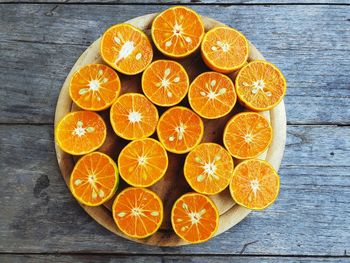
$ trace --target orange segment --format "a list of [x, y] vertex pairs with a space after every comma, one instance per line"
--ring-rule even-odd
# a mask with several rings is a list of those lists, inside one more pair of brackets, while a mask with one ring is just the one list
[[140, 187], [148, 187], [154, 184], [161, 179], [164, 175], [167, 169], [168, 163], [168, 157], [166, 151], [162, 145], [157, 141], [150, 138], [138, 140], [130, 142], [126, 147], [125, 146], [119, 155], [118, 160], [118, 165], [120, 170], [120, 174], [123, 179], [129, 184], [133, 186]]
[[264, 209], [273, 203], [277, 198], [280, 186], [280, 180], [279, 176], [273, 167], [268, 162], [261, 160], [253, 159], [251, 160], [247, 160], [239, 164], [234, 171], [234, 175], [230, 184], [230, 189], [231, 195], [235, 201], [237, 203], [249, 209], [258, 210]]
[[153, 41], [158, 49], [165, 55], [176, 58], [184, 57], [189, 55], [198, 49], [202, 40], [204, 33], [204, 26], [202, 21], [198, 14], [191, 9], [183, 6], [175, 6], [164, 11], [155, 18], [152, 24], [151, 32]]
[[76, 164], [72, 172], [70, 179], [70, 188], [75, 198], [81, 203], [90, 206], [98, 206], [110, 199], [115, 193], [119, 180], [117, 167], [113, 160], [108, 156], [99, 152], [93, 152], [82, 157]]
[[162, 202], [158, 196], [153, 192], [147, 189], [141, 188], [135, 188], [131, 187], [124, 190], [117, 196], [113, 204], [112, 211], [114, 220], [120, 230], [127, 236], [135, 238], [145, 238], [155, 233], [159, 228], [163, 219], [163, 207]]
[[234, 165], [232, 158], [226, 150], [220, 145], [213, 143], [204, 143], [199, 145], [195, 148], [187, 155], [184, 166], [184, 174], [187, 181], [195, 191], [203, 194], [214, 195], [224, 190], [229, 184], [233, 174]]
[[204, 118], [211, 119], [218, 118], [224, 116], [230, 112], [233, 108], [236, 102], [236, 94], [233, 83], [229, 77], [220, 73], [214, 72], [206, 72], [201, 74], [191, 83], [188, 96], [190, 105], [195, 112]]
[[187, 193], [179, 198], [175, 203], [172, 209], [171, 218], [172, 225], [175, 232], [179, 237], [188, 242], [193, 243], [201, 243], [206, 241], [210, 239], [216, 232], [218, 228], [219, 222], [219, 215], [218, 210], [214, 203], [206, 196], [201, 194], [195, 193]]
[[111, 106], [116, 99], [119, 95], [121, 87], [120, 80], [116, 72], [112, 69], [105, 65], [99, 64], [91, 64], [85, 66], [81, 68], [76, 72], [74, 74], [70, 82], [69, 91], [71, 97], [74, 102], [81, 108], [87, 110], [97, 111], [105, 109]]
[[106, 126], [102, 118], [96, 113], [88, 111], [78, 111], [69, 113], [59, 122], [55, 130], [55, 135], [56, 141], [62, 150], [68, 153], [75, 155], [82, 155], [93, 151], [101, 147], [104, 142], [106, 138]]
[[203, 39], [201, 46], [201, 51], [202, 57], [207, 66], [213, 70], [223, 73], [230, 73], [242, 67], [246, 62], [248, 58], [249, 54], [249, 45], [248, 41], [244, 35], [240, 32], [232, 28], [224, 26], [222, 27], [217, 27], [210, 30], [206, 33]]
[[286, 81], [280, 70], [274, 64], [264, 61], [252, 61], [241, 69], [238, 74], [235, 81], [237, 94], [240, 101], [243, 105], [252, 110], [259, 111], [263, 111], [271, 109], [278, 105], [285, 95], [287, 86], [286, 85]]
[[156, 107], [143, 95], [136, 93], [128, 93], [119, 97], [115, 103], [111, 106], [110, 116], [111, 124], [116, 134], [121, 137], [127, 140], [131, 140], [140, 139], [148, 137], [153, 134], [156, 128], [159, 116]]
[[182, 65], [174, 61], [168, 60], [157, 60], [150, 65], [144, 72], [142, 76], [142, 88], [145, 95], [155, 104], [161, 106], [172, 106], [179, 103], [186, 95], [188, 90], [189, 83], [189, 79], [187, 74], [185, 70]]
[[273, 134], [272, 128], [269, 122], [266, 118], [259, 114], [254, 112], [244, 112], [236, 115], [227, 123], [224, 130], [223, 141], [226, 148], [230, 153], [234, 157], [240, 159], [245, 159], [257, 157], [265, 151], [271, 143]]
[[122, 73], [129, 75], [134, 75], [141, 72], [151, 63], [153, 56], [153, 52], [151, 44], [147, 36], [139, 29], [129, 24], [117, 24], [106, 30], [102, 37], [100, 49], [101, 55], [104, 61], [112, 67]]
[[168, 151], [179, 154], [188, 152], [192, 149], [199, 144], [203, 136], [204, 128], [203, 123], [200, 117], [192, 111], [184, 107], [179, 106], [168, 109], [166, 112], [164, 112], [159, 121], [157, 128], [157, 132], [159, 140]]

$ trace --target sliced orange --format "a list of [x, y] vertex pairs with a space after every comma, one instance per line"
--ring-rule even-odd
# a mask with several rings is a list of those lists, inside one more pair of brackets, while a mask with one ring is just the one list
[[157, 132], [159, 140], [168, 151], [179, 154], [188, 152], [192, 149], [199, 144], [203, 136], [204, 130], [204, 126], [202, 121], [199, 116], [189, 109], [181, 106], [177, 106], [167, 110], [160, 118], [157, 128]]
[[108, 156], [99, 152], [93, 152], [82, 157], [76, 164], [72, 172], [70, 179], [70, 188], [73, 195], [79, 202], [88, 206], [98, 206], [110, 199], [114, 195], [118, 185], [119, 180], [117, 167], [114, 161]]
[[157, 60], [151, 64], [144, 72], [142, 76], [142, 88], [145, 95], [155, 104], [161, 106], [172, 106], [179, 103], [186, 95], [188, 90], [189, 83], [189, 79], [187, 74], [185, 70], [182, 65], [174, 61], [168, 60]]
[[157, 48], [165, 55], [176, 58], [179, 58], [187, 56], [196, 51], [199, 47], [204, 35], [204, 25], [199, 15], [191, 9], [183, 6], [175, 6], [164, 11], [155, 18], [152, 24], [151, 32], [153, 41]]
[[110, 116], [111, 124], [116, 134], [121, 137], [127, 140], [131, 140], [140, 139], [148, 137], [154, 133], [156, 128], [159, 116], [157, 109], [145, 96], [137, 93], [128, 93], [119, 97], [115, 103], [111, 106]]
[[81, 68], [76, 72], [74, 74], [70, 82], [69, 90], [70, 96], [74, 102], [81, 108], [87, 110], [95, 111], [99, 111], [110, 107], [119, 95], [121, 89], [121, 85], [120, 80], [117, 74], [114, 70], [107, 66], [102, 64], [90, 64]]
[[236, 94], [233, 83], [229, 77], [220, 73], [214, 72], [205, 72], [196, 77], [196, 79], [191, 83], [188, 94], [189, 102], [193, 110], [198, 114], [204, 118], [211, 119], [219, 118], [228, 114], [233, 108], [236, 102]]
[[254, 112], [244, 112], [236, 115], [227, 123], [224, 130], [223, 141], [226, 148], [230, 153], [234, 157], [240, 159], [247, 159], [256, 157], [263, 153], [268, 147], [272, 143], [273, 132], [272, 128], [269, 122], [266, 118], [259, 114]]
[[168, 163], [168, 157], [166, 151], [159, 141], [149, 138], [137, 140], [131, 142], [126, 146], [123, 149], [120, 153], [118, 159], [118, 166], [120, 170], [120, 174], [123, 179], [129, 184], [133, 186], [140, 187], [148, 187], [154, 184], [161, 179], [164, 175], [167, 169]]
[[248, 108], [255, 111], [263, 111], [271, 109], [278, 105], [285, 95], [287, 86], [286, 84], [286, 80], [280, 70], [274, 64], [264, 61], [258, 61], [258, 60], [249, 63], [241, 69], [238, 73], [235, 81], [236, 85], [236, 92], [241, 103]]
[[172, 209], [171, 218], [172, 225], [175, 232], [179, 237], [186, 241], [190, 243], [201, 243], [206, 241], [210, 239], [216, 232], [218, 228], [219, 222], [219, 215], [218, 210], [214, 203], [206, 196], [201, 194], [195, 193], [187, 193], [180, 197], [175, 203]]
[[73, 155], [81, 155], [92, 152], [102, 146], [106, 138], [106, 126], [103, 120], [97, 113], [88, 111], [78, 111], [69, 113], [59, 122], [55, 130], [55, 135], [56, 141], [62, 150]]
[[202, 57], [207, 66], [213, 70], [223, 73], [230, 73], [236, 70], [241, 68], [246, 62], [248, 58], [249, 54], [249, 45], [248, 41], [244, 35], [240, 32], [235, 29], [225, 26], [217, 27], [210, 30], [206, 33], [203, 39], [201, 46], [201, 51]]
[[194, 148], [186, 157], [184, 167], [184, 174], [187, 181], [194, 191], [204, 194], [211, 195], [219, 193], [225, 189], [230, 183], [233, 173], [234, 166], [232, 158], [228, 152], [221, 146], [215, 143], [203, 143]]
[[145, 238], [155, 233], [159, 228], [163, 219], [163, 204], [159, 197], [153, 192], [147, 189], [130, 187], [122, 191], [116, 198], [113, 204], [112, 211], [114, 220], [120, 230], [126, 235], [133, 238]]
[[101, 55], [104, 61], [112, 67], [122, 73], [129, 75], [134, 75], [141, 72], [151, 63], [153, 56], [153, 52], [151, 44], [146, 34], [137, 28], [129, 24], [117, 24], [106, 30], [102, 37], [100, 49]]
[[267, 162], [263, 160], [251, 159], [253, 160], [247, 160], [241, 163], [235, 168], [233, 177], [230, 186], [231, 195], [235, 201], [237, 203], [249, 209], [258, 210], [264, 209], [273, 203], [277, 198], [280, 187], [280, 179], [275, 169]]

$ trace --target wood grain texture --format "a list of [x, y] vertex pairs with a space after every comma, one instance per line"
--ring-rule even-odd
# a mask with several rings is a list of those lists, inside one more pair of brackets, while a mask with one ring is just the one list
[[[287, 141], [284, 162], [280, 170], [281, 180], [281, 190], [279, 198], [276, 203], [264, 212], [253, 212], [244, 221], [225, 233], [202, 245], [177, 248], [159, 248], [141, 245], [119, 238], [100, 226], [83, 211], [69, 192], [58, 169], [54, 148], [52, 125], [0, 125], [0, 187], [2, 191], [0, 202], [2, 209], [0, 216], [0, 252], [32, 253], [63, 252], [83, 253], [146, 254], [158, 253], [171, 254], [209, 254], [214, 253], [234, 255], [241, 253], [263, 255], [316, 255], [341, 256], [348, 253], [350, 241], [349, 225], [350, 201], [349, 153], [350, 149], [350, 127], [326, 126], [296, 126], [292, 125], [288, 127]], [[296, 158], [302, 152], [304, 157]]]
[[[193, 6], [200, 14], [216, 17], [223, 22], [239, 29], [254, 43], [267, 59], [279, 66], [287, 78], [288, 88], [286, 100], [287, 117], [290, 124], [333, 124], [350, 125], [350, 99], [349, 79], [350, 65], [345, 54], [350, 52], [349, 6], [215, 6]], [[82, 52], [110, 25], [132, 18], [136, 13], [140, 15], [165, 9], [167, 6], [119, 5], [35, 5], [28, 4], [24, 5], [0, 5], [0, 51], [1, 71], [7, 74], [0, 74], [0, 82], [4, 84], [0, 92], [0, 123], [53, 123], [54, 109], [60, 87], [73, 64]]]
[[[269, 255], [273, 257], [252, 257], [234, 258], [234, 262], [348, 262], [349, 258], [328, 258], [348, 255], [350, 250], [349, 223], [349, 139], [349, 127], [308, 125], [288, 125], [287, 146], [283, 165], [280, 171], [282, 178], [282, 189], [279, 201], [264, 214], [253, 213], [233, 230], [207, 244], [183, 249], [157, 249], [133, 244], [120, 238], [116, 238], [90, 219], [72, 198], [60, 177], [55, 159], [52, 126], [36, 124], [43, 123], [53, 123], [54, 109], [60, 87], [77, 57], [110, 25], [129, 19], [135, 16], [157, 11], [168, 6], [152, 5], [128, 6], [117, 0], [106, 0], [112, 5], [82, 5], [46, 4], [0, 5], [0, 82], [0, 123], [32, 123], [36, 125], [0, 125], [0, 187], [2, 191], [0, 203], [3, 209], [0, 214], [0, 252], [55, 253], [74, 252], [76, 246], [78, 253], [149, 254], [224, 254], [231, 255], [246, 254]], [[349, 73], [350, 68], [347, 57], [350, 47], [349, 6], [308, 6], [288, 5], [289, 0], [269, 1], [267, 6], [249, 4], [254, 2], [241, 0], [239, 5], [226, 5], [194, 6], [196, 10], [205, 15], [220, 17], [220, 20], [242, 30], [267, 58], [279, 66], [287, 77], [289, 90], [286, 99], [287, 115], [290, 124], [334, 124], [349, 125]], [[0, 262], [22, 262], [22, 256], [29, 262], [72, 262], [71, 256], [15, 255], [0, 255]], [[117, 255], [101, 256], [103, 262], [119, 262]], [[349, 4], [349, 1], [317, 0], [318, 3], [340, 3]], [[145, 261], [148, 257], [133, 256], [132, 261]], [[292, 3], [314, 3], [314, 0], [296, 0]], [[78, 255], [83, 262], [93, 256]], [[194, 258], [199, 262], [204, 258], [191, 256], [185, 259]], [[228, 262], [218, 257], [211, 261]], [[0, 0], [0, 2], [20, 2], [15, 0]], [[287, 3], [275, 7], [272, 3]], [[267, 1], [254, 0], [261, 4]], [[44, 3], [51, 0], [37, 0]], [[162, 261], [155, 256], [154, 261]], [[53, 0], [57, 3], [66, 0]], [[72, 0], [80, 3], [85, 0]], [[315, 258], [316, 255], [328, 257]], [[33, 0], [21, 0], [29, 3]]]
[[[122, 0], [68, 0], [36, 0], [35, 3], [52, 3], [75, 4], [100, 4], [102, 3], [111, 5], [128, 4], [149, 4], [164, 5], [168, 4], [177, 5], [183, 4], [184, 5], [204, 5], [216, 4], [225, 5], [238, 5], [243, 4], [247, 5], [260, 4], [309, 4], [350, 4], [345, 0], [293, 0], [295, 1], [287, 0], [230, 0], [232, 1], [226, 0], [169, 0], [136, 0], [132, 1]], [[33, 3], [33, 0], [0, 0], [0, 3]]]
[[157, 255], [153, 256], [126, 256], [104, 255], [0, 255], [0, 261], [3, 263], [50, 263], [54, 262], [65, 263], [72, 263], [70, 262], [79, 263], [117, 263], [121, 262], [126, 263], [173, 263], [177, 262], [196, 263], [200, 263], [205, 262], [210, 263], [214, 262], [219, 263], [229, 263], [231, 262], [238, 263], [242, 262], [247, 263], [277, 263], [281, 262], [292, 263], [308, 262], [317, 263], [323, 262], [340, 263], [344, 262], [348, 259], [346, 257], [332, 258], [310, 257], [273, 257], [269, 256], [265, 257], [247, 256], [213, 256], [209, 257], [203, 256], [161, 256]]

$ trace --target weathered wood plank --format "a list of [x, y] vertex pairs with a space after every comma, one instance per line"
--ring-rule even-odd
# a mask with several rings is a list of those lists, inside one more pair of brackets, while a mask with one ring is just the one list
[[[350, 98], [349, 78], [350, 66], [345, 55], [350, 51], [350, 41], [349, 20], [350, 6], [215, 6], [193, 6], [199, 13], [214, 17], [243, 31], [265, 56], [280, 67], [286, 76], [289, 87], [286, 98], [287, 118], [290, 124], [350, 124]], [[0, 123], [52, 123], [55, 105], [60, 88], [71, 67], [84, 49], [110, 25], [127, 20], [135, 16], [160, 11], [167, 6], [148, 5], [146, 9], [144, 5], [131, 6], [127, 5], [51, 5], [47, 4], [37, 5], [25, 4], [27, 5], [0, 5], [0, 55], [1, 67], [0, 82], [4, 83], [0, 92]]]
[[281, 178], [281, 190], [279, 198], [275, 204], [264, 212], [254, 212], [238, 225], [225, 233], [202, 245], [173, 248], [163, 248], [138, 245], [113, 235], [93, 221], [79, 206], [67, 189], [58, 169], [54, 149], [52, 125], [0, 125], [0, 187], [2, 191], [0, 199], [0, 252], [32, 253], [48, 252], [52, 253], [61, 252], [132, 254], [140, 253], [145, 254], [159, 253], [170, 254], [220, 254], [237, 255], [241, 253], [263, 255], [326, 255], [341, 256], [349, 252], [350, 236], [348, 229], [350, 221], [350, 186], [349, 167], [350, 127], [324, 126], [289, 126], [285, 158], [280, 172]]
[[325, 262], [339, 263], [344, 262], [348, 259], [346, 257], [334, 258], [310, 257], [277, 257], [237, 256], [183, 256], [126, 256], [104, 255], [0, 255], [0, 261], [3, 263], [49, 263], [53, 262], [68, 263], [74, 262], [75, 263], [84, 263], [88, 262], [95, 263], [117, 263], [121, 262], [126, 263], [170, 263], [179, 262], [198, 263], [207, 262], [226, 263], [233, 262], [238, 263], [242, 262], [247, 263], [277, 263], [282, 262], [291, 263], [310, 262], [314, 263]]
[[[86, 4], [88, 3], [99, 4], [103, 3], [111, 5], [112, 4], [151, 4], [164, 5], [169, 4], [176, 5], [181, 4], [186, 5], [190, 4], [191, 5], [220, 4], [229, 5], [236, 4], [269, 4], [267, 5], [276, 4], [350, 4], [347, 0], [292, 0], [233, 0], [230, 1], [226, 0], [171, 0], [135, 0], [131, 2], [126, 0], [68, 0], [36, 0], [35, 3], [53, 3], [76, 4]], [[0, 0], [0, 3], [33, 3], [33, 0]]]

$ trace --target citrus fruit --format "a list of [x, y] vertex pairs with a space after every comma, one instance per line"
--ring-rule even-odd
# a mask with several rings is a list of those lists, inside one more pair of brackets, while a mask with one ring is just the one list
[[117, 24], [106, 30], [102, 37], [100, 47], [100, 52], [103, 60], [109, 65], [120, 72], [129, 75], [134, 75], [141, 72], [151, 63], [153, 56], [153, 52], [151, 44], [147, 36], [139, 29], [129, 24]]
[[199, 144], [203, 136], [204, 130], [204, 126], [202, 121], [199, 116], [189, 109], [181, 106], [177, 106], [171, 108], [164, 112], [160, 119], [158, 123], [157, 130], [158, 137], [160, 141], [167, 150], [174, 153], [184, 153], [188, 152], [192, 149]]
[[70, 82], [69, 90], [70, 96], [75, 103], [81, 108], [86, 110], [97, 111], [105, 109], [111, 106], [116, 99], [119, 95], [121, 89], [121, 85], [120, 80], [116, 72], [108, 66], [100, 64], [90, 64], [81, 68], [76, 72], [74, 74]]
[[103, 120], [97, 113], [89, 111], [78, 111], [69, 113], [59, 122], [55, 130], [55, 135], [56, 141], [62, 150], [73, 155], [82, 155], [93, 151], [101, 147], [104, 142], [106, 138], [106, 126]]
[[229, 120], [224, 130], [223, 141], [226, 148], [230, 153], [234, 157], [240, 159], [247, 159], [256, 157], [263, 153], [268, 147], [272, 141], [273, 133], [272, 128], [269, 122], [266, 118], [259, 114], [254, 112], [244, 112], [236, 115]]
[[168, 157], [166, 151], [159, 141], [149, 138], [145, 138], [147, 139], [142, 139], [133, 141], [123, 148], [119, 155], [118, 160], [118, 165], [120, 172], [121, 177], [129, 184], [133, 186], [140, 187], [147, 187], [152, 185], [161, 179], [164, 175], [167, 169], [168, 163]]
[[223, 147], [215, 143], [202, 143], [195, 147], [186, 157], [184, 167], [184, 174], [187, 181], [194, 191], [204, 194], [211, 195], [216, 194], [224, 190], [229, 184], [233, 174], [234, 164], [231, 156]]
[[79, 159], [72, 172], [70, 179], [70, 189], [75, 198], [81, 203], [90, 206], [97, 206], [109, 200], [115, 193], [119, 180], [117, 167], [114, 161], [108, 156], [99, 152], [94, 152], [86, 155]]
[[163, 207], [162, 202], [158, 196], [153, 192], [147, 189], [130, 187], [122, 191], [116, 198], [113, 204], [112, 211], [114, 220], [120, 230], [127, 236], [135, 238], [145, 238], [155, 233], [159, 228], [163, 219]]
[[286, 81], [280, 70], [274, 64], [264, 61], [258, 61], [258, 60], [249, 63], [241, 69], [238, 73], [235, 81], [237, 94], [240, 101], [245, 107], [255, 111], [265, 111], [273, 108], [284, 98], [286, 91]]
[[205, 72], [196, 77], [194, 81], [190, 85], [188, 96], [190, 105], [195, 112], [204, 118], [211, 119], [218, 118], [224, 116], [230, 112], [233, 108], [236, 102], [236, 94], [233, 83], [229, 77], [220, 73], [214, 72]]
[[241, 162], [235, 169], [233, 177], [230, 186], [230, 192], [235, 202], [249, 209], [258, 210], [264, 209], [273, 203], [277, 198], [280, 186], [280, 180], [279, 176], [273, 167], [267, 162], [263, 160], [252, 159]]
[[248, 41], [244, 35], [240, 32], [230, 27], [223, 26], [221, 27], [216, 27], [208, 31], [204, 36], [201, 46], [201, 51], [202, 57], [207, 66], [213, 70], [223, 73], [230, 73], [242, 67], [246, 62], [248, 58], [249, 54], [249, 45]]
[[182, 65], [174, 61], [168, 60], [158, 60], [149, 65], [142, 75], [142, 88], [145, 95], [155, 104], [161, 106], [172, 106], [179, 103], [186, 95], [188, 90], [189, 83], [189, 79], [187, 74], [185, 70]]
[[153, 134], [156, 128], [159, 116], [156, 108], [144, 95], [136, 93], [128, 93], [119, 97], [116, 101], [111, 107], [110, 116], [111, 124], [116, 134], [121, 137], [125, 139], [130, 140], [140, 139], [148, 137]]
[[216, 232], [218, 228], [219, 222], [219, 215], [218, 210], [214, 203], [206, 196], [201, 194], [195, 193], [187, 193], [180, 197], [175, 203], [172, 209], [171, 218], [172, 225], [175, 232], [179, 237], [188, 242], [193, 243], [201, 243], [206, 241], [210, 239]]
[[204, 33], [204, 25], [199, 15], [191, 9], [183, 6], [175, 6], [164, 11], [157, 16], [152, 23], [151, 32], [152, 38], [154, 43], [158, 49], [160, 51], [165, 55], [176, 58], [186, 57], [198, 49], [202, 40]]

